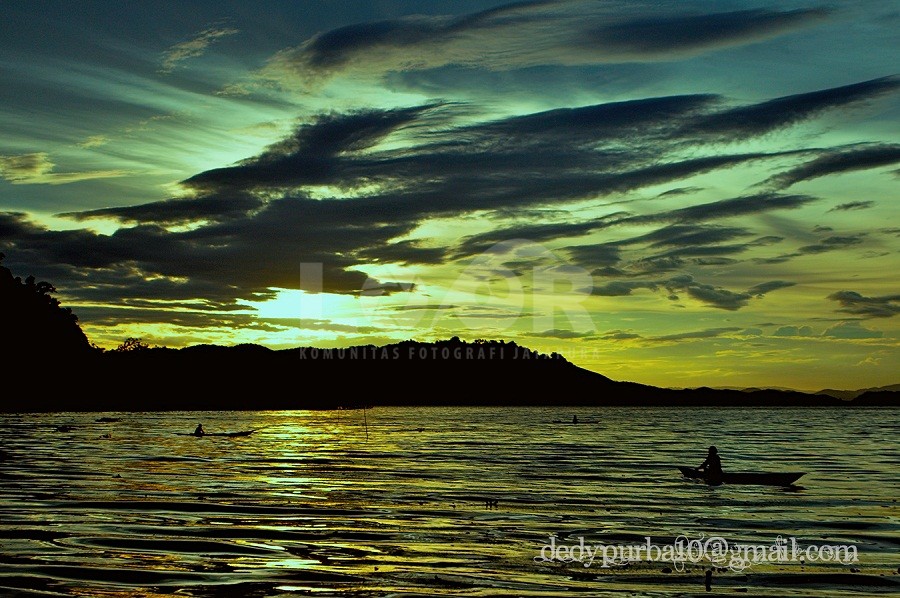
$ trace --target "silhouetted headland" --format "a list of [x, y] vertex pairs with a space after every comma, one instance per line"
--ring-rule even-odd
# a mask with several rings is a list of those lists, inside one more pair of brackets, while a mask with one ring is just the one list
[[[63, 308], [58, 300], [51, 295], [57, 290], [48, 282], [36, 282], [34, 276], [28, 276], [24, 281], [19, 277], [14, 277], [9, 269], [0, 264], [0, 348], [6, 357], [37, 359], [58, 354], [68, 357], [89, 354], [93, 349], [77, 322], [77, 318], [69, 308]], [[0, 252], [0, 263], [5, 256]]]
[[479, 405], [656, 406], [899, 406], [898, 392], [866, 392], [851, 402], [829, 396], [770, 389], [746, 391], [705, 388], [674, 390], [615, 380], [577, 366], [558, 354], [543, 354], [511, 341], [495, 340], [462, 341], [458, 337], [434, 342], [405, 341], [381, 346], [366, 345], [343, 348], [300, 347], [278, 351], [250, 343], [234, 346], [198, 345], [180, 349], [153, 347], [131, 338], [116, 350], [104, 351], [92, 346], [78, 325], [76, 316], [52, 297], [53, 285], [15, 278], [9, 270], [0, 266], [0, 294], [3, 300], [2, 318], [5, 398], [0, 409], [7, 412], [46, 411], [266, 410], [319, 409], [367, 406]]
[[57, 359], [46, 365], [57, 374], [53, 392], [4, 401], [3, 411], [47, 411], [70, 410], [103, 411], [320, 409], [366, 406], [472, 405], [665, 406], [789, 406], [898, 405], [898, 392], [865, 393], [853, 401], [791, 391], [759, 390], [750, 392], [705, 388], [674, 390], [612, 380], [600, 374], [576, 366], [558, 354], [545, 355], [513, 342], [491, 340], [470, 342], [454, 339], [434, 342], [405, 341], [381, 346], [367, 345], [336, 349], [303, 347], [277, 351], [251, 344], [232, 346], [200, 345], [179, 349], [149, 347], [75, 355], [64, 361]]

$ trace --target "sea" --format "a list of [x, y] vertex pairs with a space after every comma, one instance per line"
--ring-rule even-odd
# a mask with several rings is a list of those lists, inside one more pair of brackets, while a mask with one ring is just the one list
[[[339, 596], [368, 597], [467, 596], [716, 596], [900, 596], [900, 410], [885, 408], [376, 407], [362, 410], [284, 411], [3, 414], [0, 421], [0, 596], [199, 597]], [[677, 465], [699, 466], [711, 444], [717, 446], [726, 472], [806, 472], [793, 486], [711, 485], [682, 477]], [[191, 436], [199, 422], [209, 434], [255, 430], [247, 436]]]

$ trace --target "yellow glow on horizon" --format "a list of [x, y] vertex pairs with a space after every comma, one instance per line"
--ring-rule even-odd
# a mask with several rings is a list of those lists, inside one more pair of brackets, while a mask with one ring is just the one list
[[290, 289], [274, 289], [277, 293], [276, 298], [266, 301], [241, 301], [241, 304], [254, 308], [259, 319], [300, 319], [337, 321], [348, 318], [359, 321], [367, 318], [364, 306], [361, 305], [361, 298], [355, 296], [330, 293], [312, 293], [300, 290]]

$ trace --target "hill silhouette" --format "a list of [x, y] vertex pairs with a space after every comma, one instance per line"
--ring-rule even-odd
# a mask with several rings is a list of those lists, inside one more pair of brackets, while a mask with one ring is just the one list
[[66, 392], [53, 395], [31, 396], [19, 403], [14, 400], [3, 402], [3, 411], [277, 410], [355, 408], [364, 406], [511, 405], [592, 407], [609, 406], [798, 406], [897, 405], [897, 393], [866, 393], [857, 404], [826, 396], [775, 390], [749, 392], [706, 388], [674, 390], [614, 380], [574, 365], [559, 354], [545, 355], [513, 342], [489, 340], [468, 342], [457, 339], [433, 342], [406, 341], [382, 346], [367, 345], [337, 349], [307, 347], [279, 350], [249, 344], [233, 346], [199, 345], [180, 349], [152, 348], [134, 342], [131, 349], [82, 355], [56, 367], [58, 374], [63, 372]]
[[[58, 300], [51, 295], [57, 291], [49, 282], [35, 282], [34, 276], [28, 276], [24, 281], [19, 277], [14, 277], [11, 271], [0, 263], [0, 331], [0, 347], [2, 354], [26, 356], [30, 359], [48, 359], [60, 356], [84, 355], [92, 351], [90, 343], [78, 324], [77, 318], [69, 308], [63, 308]], [[6, 256], [0, 252], [0, 262]]]
[[[509, 340], [462, 341], [458, 337], [434, 342], [405, 341], [381, 346], [367, 345], [335, 349], [308, 347], [278, 350], [250, 344], [233, 346], [199, 345], [178, 349], [148, 346], [137, 339], [129, 339], [116, 351], [93, 350], [71, 310], [61, 307], [50, 284], [14, 278], [9, 270], [0, 266], [0, 296], [3, 300], [2, 320], [6, 400], [0, 402], [0, 411], [289, 410], [370, 406], [489, 405], [625, 406], [898, 406], [898, 392], [869, 392], [850, 402], [833, 397], [770, 389], [747, 391], [705, 388], [674, 390], [615, 380], [579, 367], [558, 354], [543, 354]], [[50, 383], [36, 384], [34, 371], [40, 380], [43, 367]], [[31, 376], [19, 374], [16, 365]]]

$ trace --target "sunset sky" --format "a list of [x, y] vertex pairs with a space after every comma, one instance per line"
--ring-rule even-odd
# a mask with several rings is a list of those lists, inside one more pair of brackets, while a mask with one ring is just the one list
[[4, 1], [0, 31], [0, 247], [12, 272], [50, 280], [93, 342], [109, 349], [130, 336], [173, 347], [199, 343], [339, 346], [452, 337], [514, 340], [618, 379], [668, 386], [781, 386], [805, 389], [869, 387], [900, 382], [900, 101], [900, 11], [895, 1], [814, 2], [544, 1], [503, 4], [480, 1], [74, 2]]

